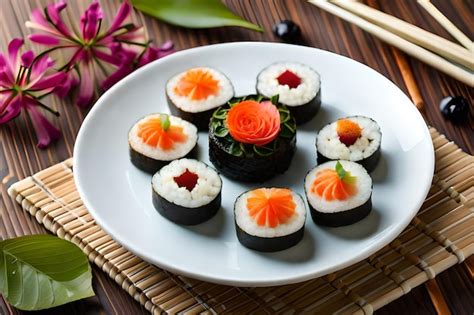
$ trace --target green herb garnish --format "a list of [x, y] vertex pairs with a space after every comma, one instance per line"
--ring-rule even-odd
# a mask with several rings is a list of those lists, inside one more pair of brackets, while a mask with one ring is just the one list
[[169, 128], [171, 124], [170, 122], [169, 115], [167, 114], [160, 114], [160, 120], [161, 128], [165, 131], [167, 131]]
[[352, 184], [355, 183], [356, 179], [356, 177], [351, 175], [350, 172], [346, 171], [343, 167], [341, 163], [338, 160], [335, 167], [335, 169], [338, 175], [341, 180], [348, 184]]

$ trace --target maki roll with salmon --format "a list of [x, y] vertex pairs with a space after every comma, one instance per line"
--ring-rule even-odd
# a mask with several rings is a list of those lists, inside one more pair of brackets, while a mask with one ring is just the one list
[[192, 155], [193, 150], [196, 146], [198, 138], [197, 128], [192, 124], [180, 118], [166, 114], [151, 114], [139, 120], [131, 129], [128, 136], [130, 160], [138, 168], [146, 172], [153, 174], [172, 161], [187, 156]]
[[195, 67], [187, 70], [172, 77], [166, 84], [166, 95], [171, 113], [195, 124], [199, 130], [207, 130], [210, 118], [215, 109], [227, 103], [234, 95], [234, 89], [230, 80], [222, 73], [212, 68], [206, 67]]
[[221, 179], [216, 171], [204, 163], [193, 159], [180, 159], [172, 162], [164, 167], [152, 177], [152, 202], [157, 211], [163, 216], [169, 220], [182, 225], [194, 225], [202, 223], [208, 220], [215, 215], [220, 208], [221, 204], [221, 195], [222, 183]]
[[258, 76], [256, 88], [258, 93], [267, 97], [275, 95], [279, 95], [279, 102], [287, 106], [296, 120], [296, 124], [302, 124], [312, 119], [317, 113], [321, 105], [321, 83], [319, 73], [307, 65], [293, 62], [279, 62], [271, 65], [262, 70]]
[[271, 99], [256, 95], [250, 95], [245, 97], [232, 99], [227, 105], [220, 108], [213, 113], [209, 128], [209, 159], [221, 173], [230, 178], [242, 181], [253, 182], [262, 182], [269, 179], [278, 174], [284, 173], [288, 168], [296, 149], [296, 124], [289, 110], [283, 105], [279, 104], [277, 96]]
[[246, 247], [259, 251], [266, 252], [271, 252], [283, 250], [291, 247], [297, 244], [304, 236], [304, 226], [306, 218], [306, 210], [304, 202], [301, 196], [289, 189], [283, 188], [259, 188], [257, 189], [248, 191], [239, 196], [236, 200], [234, 208], [234, 212], [236, 231], [239, 242]]
[[334, 227], [342, 226], [352, 224], [362, 219], [368, 215], [372, 208], [371, 195], [372, 197], [372, 179], [365, 169], [360, 164], [353, 162], [340, 160], [342, 161], [330, 161], [322, 164], [309, 171], [305, 179], [305, 191], [312, 218], [315, 223], [320, 225]]
[[370, 172], [374, 170], [380, 158], [381, 152], [381, 139], [382, 135], [379, 125], [373, 119], [363, 116], [352, 116], [346, 118], [340, 119], [325, 126], [318, 132], [316, 140], [317, 158], [317, 163], [320, 164], [330, 160], [347, 160], [359, 163], [363, 166]]

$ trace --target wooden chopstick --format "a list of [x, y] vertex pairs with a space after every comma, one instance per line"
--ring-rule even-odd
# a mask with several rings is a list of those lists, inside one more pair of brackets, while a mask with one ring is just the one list
[[368, 21], [325, 0], [308, 0], [308, 2], [353, 24], [368, 32], [389, 44], [396, 47], [410, 55], [441, 71], [466, 84], [471, 87], [474, 87], [474, 74], [421, 47], [399, 36], [394, 34], [387, 30]]
[[418, 3], [440, 24], [456, 39], [472, 53], [473, 53], [474, 51], [474, 43], [441, 12], [428, 0], [418, 0]]
[[416, 82], [412, 71], [407, 61], [405, 56], [396, 48], [392, 47], [392, 51], [395, 57], [396, 62], [401, 72], [402, 77], [407, 88], [409, 94], [413, 102], [419, 111], [422, 111], [424, 107], [424, 102], [420, 91]]
[[463, 47], [444, 38], [434, 34], [400, 19], [359, 2], [355, 1], [333, 1], [334, 4], [362, 17], [390, 31], [391, 32], [404, 38], [411, 42], [428, 49], [437, 54], [466, 67], [472, 71], [474, 68], [474, 56], [470, 51]]

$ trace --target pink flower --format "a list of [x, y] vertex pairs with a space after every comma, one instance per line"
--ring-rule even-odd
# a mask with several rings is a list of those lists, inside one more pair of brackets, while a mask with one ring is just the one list
[[[134, 70], [142, 65], [173, 52], [173, 46], [171, 42], [166, 42], [161, 48], [156, 48], [146, 41], [142, 27], [138, 27], [131, 23], [124, 23], [131, 13], [132, 7], [128, 0], [122, 3], [115, 17], [107, 30], [103, 30], [103, 13], [98, 1], [94, 0], [80, 18], [79, 30], [67, 26], [61, 18], [61, 11], [67, 7], [65, 0], [47, 6], [44, 10], [37, 9], [32, 12], [31, 21], [26, 21], [26, 26], [40, 31], [29, 36], [31, 41], [50, 47], [48, 51], [60, 50], [67, 54], [67, 59], [61, 69], [68, 73], [68, 78], [57, 91], [59, 95], [64, 96], [75, 84], [79, 84], [79, 91], [76, 103], [80, 106], [87, 106], [94, 100], [95, 92], [95, 87], [101, 86], [103, 90], [107, 89]], [[104, 78], [99, 80], [97, 73]]]
[[66, 79], [67, 75], [63, 72], [55, 72], [51, 74], [50, 70], [54, 63], [47, 55], [35, 56], [31, 50], [25, 51], [19, 59], [19, 51], [23, 43], [23, 39], [13, 39], [8, 46], [8, 55], [0, 54], [0, 124], [4, 124], [14, 119], [20, 114], [23, 109], [29, 114], [38, 138], [37, 146], [42, 149], [48, 146], [52, 141], [57, 140], [60, 136], [60, 131], [41, 113], [40, 109], [44, 109], [49, 111], [58, 116], [59, 114], [40, 102], [43, 97], [55, 91], [56, 87]]

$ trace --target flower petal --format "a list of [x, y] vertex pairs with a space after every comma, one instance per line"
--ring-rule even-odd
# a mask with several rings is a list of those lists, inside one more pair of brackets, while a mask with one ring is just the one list
[[18, 116], [20, 114], [22, 106], [22, 100], [20, 96], [14, 96], [13, 93], [11, 95], [7, 95], [4, 99], [3, 103], [0, 104], [0, 124], [3, 124], [8, 122], [12, 120]]
[[144, 53], [138, 62], [138, 67], [140, 67], [155, 60], [166, 56], [174, 52], [173, 46], [175, 45], [170, 41], [166, 41], [160, 48], [157, 48], [151, 45], [148, 48]]
[[30, 50], [29, 50], [24, 53], [23, 53], [21, 57], [22, 63], [23, 66], [28, 68], [29, 67], [30, 67], [35, 57], [35, 54]]
[[31, 86], [36, 84], [44, 75], [54, 64], [54, 61], [45, 54], [33, 62], [33, 63], [31, 67], [30, 79], [29, 84]]
[[113, 73], [109, 76], [102, 82], [101, 86], [103, 90], [106, 90], [113, 86], [113, 85], [132, 72], [132, 68], [130, 63], [124, 63]]
[[70, 71], [66, 73], [66, 78], [62, 83], [58, 85], [54, 91], [54, 93], [60, 97], [64, 98], [69, 92], [72, 88], [79, 84], [79, 80], [75, 74], [75, 71]]
[[113, 32], [118, 28], [119, 28], [126, 18], [130, 15], [132, 7], [128, 0], [125, 0], [121, 5], [116, 15], [113, 20], [107, 33], [108, 34], [112, 33]]
[[13, 85], [15, 80], [7, 59], [1, 52], [0, 55], [0, 86], [2, 86], [6, 88], [11, 88]]
[[50, 26], [48, 22], [45, 18], [41, 9], [37, 8], [31, 11], [31, 21], [35, 24], [37, 24], [47, 28], [50, 28]]
[[81, 18], [81, 27], [82, 33], [84, 40], [88, 41], [96, 36], [98, 32], [99, 20], [103, 18], [103, 13], [101, 8], [98, 2], [94, 0], [88, 8], [84, 13]]
[[57, 45], [61, 42], [60, 41], [58, 38], [51, 35], [43, 34], [33, 34], [28, 36], [28, 39], [36, 43], [51, 46]]
[[93, 75], [92, 66], [90, 62], [84, 62], [79, 64], [80, 78], [80, 83], [78, 95], [77, 100], [77, 105], [80, 107], [85, 107], [91, 104], [94, 96], [93, 79]]
[[93, 49], [94, 55], [99, 59], [114, 65], [120, 65], [121, 61], [116, 54], [108, 54], [98, 49]]
[[28, 89], [33, 90], [40, 90], [47, 89], [58, 86], [60, 84], [65, 80], [67, 79], [67, 74], [63, 72], [56, 72], [56, 73], [43, 77]]
[[14, 38], [16, 39], [11, 40], [8, 46], [9, 64], [12, 72], [17, 72], [15, 71], [18, 67], [18, 54], [19, 50], [23, 44], [24, 43], [23, 39], [18, 38]]
[[57, 3], [55, 3], [48, 5], [45, 11], [51, 22], [60, 33], [67, 37], [71, 37], [70, 31], [69, 30], [66, 25], [62, 20], [60, 14], [60, 13], [67, 5], [65, 1], [60, 1]]
[[61, 135], [60, 130], [53, 125], [38, 109], [38, 106], [33, 99], [29, 99], [28, 103], [26, 108], [32, 121], [38, 140], [37, 147], [41, 149], [45, 149], [48, 146], [54, 141], [59, 139]]

